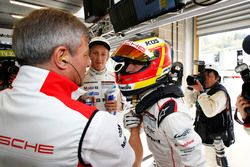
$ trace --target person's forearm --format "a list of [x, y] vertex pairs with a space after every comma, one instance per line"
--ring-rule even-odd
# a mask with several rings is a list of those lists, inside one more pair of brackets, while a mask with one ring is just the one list
[[[246, 117], [250, 117], [245, 111], [245, 108], [250, 107], [250, 105], [249, 101], [245, 99], [242, 95], [239, 95], [237, 98], [236, 102], [236, 106], [238, 111], [241, 115], [242, 119], [245, 120], [246, 118], [246, 123], [249, 124], [250, 124], [250, 121], [249, 121], [250, 119]], [[248, 120], [249, 122], [247, 122]]]
[[187, 104], [191, 105], [195, 104], [196, 101], [198, 96], [198, 92], [192, 91], [187, 89], [185, 92], [185, 94], [184, 98], [187, 103]]
[[139, 127], [131, 128], [130, 130], [131, 132], [129, 142], [135, 153], [135, 162], [133, 166], [134, 167], [140, 167], [141, 165], [141, 163], [143, 155], [143, 149], [140, 137], [140, 125]]

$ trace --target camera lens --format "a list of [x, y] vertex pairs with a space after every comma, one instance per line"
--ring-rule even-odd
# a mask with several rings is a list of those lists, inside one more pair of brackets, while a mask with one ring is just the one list
[[17, 66], [10, 66], [7, 71], [8, 73], [13, 74], [17, 74], [19, 69]]
[[196, 84], [196, 78], [194, 76], [190, 75], [189, 75], [186, 80], [188, 86], [189, 84], [191, 86]]

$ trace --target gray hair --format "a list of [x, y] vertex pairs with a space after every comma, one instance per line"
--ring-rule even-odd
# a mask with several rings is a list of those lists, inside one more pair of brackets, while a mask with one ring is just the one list
[[63, 46], [67, 47], [73, 56], [76, 50], [81, 44], [81, 37], [88, 36], [88, 31], [85, 25], [78, 19], [73, 15], [69, 13], [54, 9], [42, 9], [40, 10], [36, 10], [32, 12], [26, 17], [17, 22], [14, 26], [12, 42], [13, 47], [17, 60], [20, 65], [32, 65], [41, 64], [49, 61], [54, 49], [59, 46]]

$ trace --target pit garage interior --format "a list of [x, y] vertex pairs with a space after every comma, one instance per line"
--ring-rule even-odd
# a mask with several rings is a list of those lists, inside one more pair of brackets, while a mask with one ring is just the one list
[[[193, 64], [194, 60], [203, 60], [218, 63], [221, 67], [225, 67], [223, 75], [225, 82], [225, 86], [230, 90], [234, 91], [232, 94], [232, 105], [235, 109], [235, 104], [236, 96], [240, 93], [242, 81], [239, 75], [234, 72], [234, 68], [237, 64], [237, 55], [242, 48], [240, 43], [235, 43], [235, 46], [231, 52], [233, 56], [229, 57], [208, 54], [201, 55], [202, 47], [201, 38], [208, 36], [213, 37], [216, 44], [216, 34], [225, 33], [232, 34], [233, 31], [243, 31], [241, 41], [245, 36], [250, 34], [250, 0], [222, 0], [209, 5], [199, 5], [190, 0], [184, 0], [174, 1], [181, 5], [176, 10], [167, 11], [156, 16], [132, 23], [123, 27], [115, 27], [114, 18], [111, 14], [112, 10], [118, 15], [117, 11], [123, 12], [117, 6], [117, 4], [128, 4], [129, 0], [38, 0], [0, 0], [0, 42], [1, 46], [8, 46], [7, 49], [11, 49], [11, 42], [12, 28], [15, 21], [25, 16], [36, 8], [50, 7], [70, 12], [76, 15], [81, 21], [85, 23], [89, 30], [89, 33], [92, 38], [96, 36], [102, 36], [108, 40], [111, 44], [111, 52], [115, 50], [123, 41], [131, 39], [139, 38], [150, 35], [156, 35], [168, 41], [172, 46], [174, 55], [172, 60], [182, 62], [184, 66], [183, 87], [186, 87], [185, 78], [196, 71]], [[226, 150], [229, 161], [230, 167], [249, 167], [248, 159], [250, 146], [250, 139], [239, 124], [235, 122], [236, 143]], [[249, 65], [250, 61], [250, 55], [243, 52], [243, 61]], [[144, 167], [148, 167], [152, 160], [146, 158], [142, 165]], [[10, 55], [3, 55], [7, 52], [0, 52], [0, 61]], [[145, 148], [144, 157], [150, 156], [150, 152]], [[23, 6], [15, 2], [25, 3], [32, 6]], [[101, 14], [94, 10], [105, 10]], [[1, 47], [0, 51], [7, 48]], [[132, 17], [133, 15], [128, 14], [128, 17]], [[114, 7], [118, 8], [114, 11]], [[232, 87], [232, 83], [236, 85]], [[87, 12], [89, 15], [86, 17]], [[99, 9], [105, 7], [105, 9]]]

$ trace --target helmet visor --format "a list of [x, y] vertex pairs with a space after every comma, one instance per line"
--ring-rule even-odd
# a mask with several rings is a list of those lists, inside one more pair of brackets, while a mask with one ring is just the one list
[[[156, 58], [156, 56], [151, 52], [147, 49], [141, 45], [137, 43], [130, 41], [125, 41], [112, 55], [111, 57], [114, 61], [119, 62], [120, 56], [121, 57], [122, 57], [130, 59], [141, 62], [147, 62], [152, 60]], [[119, 58], [117, 58], [118, 56]]]

